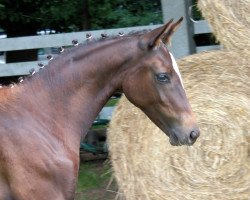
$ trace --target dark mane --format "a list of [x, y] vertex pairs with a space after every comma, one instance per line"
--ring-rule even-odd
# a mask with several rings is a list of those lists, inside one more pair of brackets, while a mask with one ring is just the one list
[[[108, 36], [110, 35], [105, 35], [105, 37], [94, 38], [88, 39], [86, 37], [86, 40], [80, 43], [76, 46], [69, 46], [65, 47], [65, 51], [68, 53], [72, 53], [78, 49], [80, 47], [82, 47], [97, 44], [103, 41], [115, 40], [127, 38], [132, 37], [138, 37], [150, 31], [150, 29], [143, 29], [145, 30], [135, 31], [130, 31], [128, 34], [124, 35], [121, 33], [114, 35]], [[18, 80], [16, 80], [12, 82], [8, 85], [0, 85], [0, 90], [4, 88], [7, 88], [19, 85]], [[33, 77], [37, 77], [31, 74], [29, 75], [24, 75], [24, 77], [25, 77], [23, 81], [27, 81], [33, 79]], [[59, 54], [53, 57], [54, 60], [58, 60], [59, 59], [61, 54]], [[36, 72], [35, 74], [39, 73], [40, 72]], [[39, 62], [42, 63], [43, 63], [43, 61]], [[72, 42], [74, 41], [72, 38]], [[30, 70], [32, 71], [32, 67]], [[77, 42], [76, 39], [75, 42]], [[45, 68], [47, 67], [46, 65]], [[118, 34], [122, 34], [120, 35]], [[103, 35], [104, 37], [104, 34]], [[48, 64], [49, 66], [49, 63]]]
[[128, 34], [120, 36], [118, 33], [118, 35], [114, 35], [108, 36], [110, 35], [105, 35], [106, 37], [95, 38], [89, 39], [91, 40], [86, 39], [82, 44], [81, 42], [81, 45], [85, 45], [94, 44], [98, 42], [100, 42], [106, 40], [111, 40], [118, 39], [127, 38], [131, 37], [140, 36], [150, 31], [149, 29], [143, 29], [145, 30], [135, 31], [130, 31]]
[[[105, 37], [103, 37], [87, 39], [83, 42], [75, 46], [69, 46], [65, 47], [64, 53], [68, 53], [69, 54], [74, 53], [74, 51], [76, 51], [80, 48], [92, 45], [98, 44], [104, 41], [108, 41], [115, 40], [123, 39], [133, 37], [138, 37], [150, 31], [145, 29], [144, 30], [136, 31], [132, 31], [125, 35], [113, 35], [111, 36], [105, 35]], [[23, 81], [24, 82], [30, 81], [31, 80], [39, 74], [40, 74], [40, 72], [36, 72], [34, 75], [32, 74], [24, 76], [25, 77]], [[19, 83], [17, 82], [13, 82], [9, 85], [5, 86], [0, 86], [3, 88], [11, 87], [19, 85]], [[53, 62], [59, 60], [57, 59], [61, 59], [61, 55], [62, 55], [61, 53], [53, 57]], [[47, 68], [48, 68], [50, 64], [50, 62], [44, 67]], [[43, 63], [43, 61], [39, 62], [42, 63]], [[32, 67], [31, 70], [32, 72]]]

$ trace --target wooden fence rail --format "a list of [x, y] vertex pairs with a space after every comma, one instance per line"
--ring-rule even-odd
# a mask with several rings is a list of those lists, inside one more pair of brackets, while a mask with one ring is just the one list
[[[127, 34], [133, 31], [150, 30], [158, 27], [161, 25], [152, 25], [148, 26], [141, 26], [124, 28], [112, 29], [79, 32], [69, 33], [56, 34], [36, 36], [22, 37], [10, 38], [6, 38], [0, 39], [0, 52], [3, 52], [16, 50], [35, 49], [39, 49], [55, 47], [68, 46], [72, 45], [72, 40], [75, 39], [81, 42], [86, 41], [86, 34], [89, 33], [95, 38], [100, 38], [102, 32], [103, 33], [109, 35], [116, 35], [120, 32]], [[25, 75], [29, 74], [29, 69], [33, 68], [38, 71], [39, 67], [37, 66], [38, 60], [33, 62], [10, 63], [4, 64], [0, 64], [0, 77], [13, 76]], [[198, 23], [194, 23], [194, 34], [207, 33], [212, 32], [205, 21], [201, 21]], [[196, 51], [199, 52], [208, 49], [214, 49], [219, 48], [216, 46], [208, 46], [204, 47], [196, 47]], [[48, 63], [44, 59], [44, 64]]]
[[[100, 30], [92, 31], [77, 32], [69, 33], [56, 34], [36, 36], [23, 37], [9, 38], [0, 39], [0, 51], [4, 52], [7, 51], [19, 50], [30, 49], [37, 49], [55, 47], [68, 46], [72, 45], [72, 40], [75, 39], [81, 42], [86, 41], [86, 34], [89, 33], [95, 38], [100, 38], [102, 33], [109, 35], [118, 35], [119, 32], [124, 32], [122, 33], [127, 34], [133, 31], [148, 30], [156, 28], [161, 25], [152, 25], [150, 26], [142, 26], [125, 28], [113, 29]], [[37, 65], [37, 61], [33, 62], [26, 62], [16, 63], [0, 64], [0, 77], [24, 75], [29, 74], [29, 70], [32, 68], [39, 69]], [[45, 64], [48, 61], [44, 61]]]

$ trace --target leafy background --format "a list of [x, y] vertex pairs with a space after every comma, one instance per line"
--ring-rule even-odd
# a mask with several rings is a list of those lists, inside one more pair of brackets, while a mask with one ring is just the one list
[[55, 32], [67, 32], [83, 30], [124, 27], [130, 26], [162, 23], [162, 16], [160, 0], [156, 0], [152, 1], [148, 0], [115, 0], [49, 0], [0, 0], [0, 27], [4, 29], [9, 36], [34, 35], [38, 30], [45, 29], [52, 29], [57, 31]]

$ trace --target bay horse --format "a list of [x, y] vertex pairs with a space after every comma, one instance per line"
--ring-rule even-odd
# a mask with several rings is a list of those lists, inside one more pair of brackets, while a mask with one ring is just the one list
[[123, 92], [130, 101], [139, 108], [164, 132], [169, 136], [172, 145], [192, 145], [199, 136], [199, 130], [193, 113], [184, 91], [177, 65], [172, 54], [168, 50], [163, 42], [167, 42], [182, 20], [182, 18], [174, 23], [172, 19], [166, 24], [149, 32], [113, 37], [78, 45], [61, 53], [58, 57], [53, 59], [38, 73], [11, 87], [1, 87], [0, 92], [0, 200], [73, 200], [78, 176], [80, 138], [85, 136], [96, 116], [114, 92], [119, 91]]

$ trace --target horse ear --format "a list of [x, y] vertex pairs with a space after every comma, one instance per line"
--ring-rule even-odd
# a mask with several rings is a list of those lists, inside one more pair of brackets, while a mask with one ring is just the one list
[[142, 41], [143, 47], [146, 47], [147, 49], [151, 49], [159, 45], [162, 37], [164, 33], [169, 27], [173, 21], [173, 19], [171, 19], [168, 23], [147, 33], [143, 35], [143, 37], [141, 41]]
[[180, 25], [183, 20], [183, 17], [181, 17], [178, 21], [172, 24], [171, 25], [167, 32], [164, 33], [162, 37], [162, 42], [167, 45], [168, 43], [169, 45], [171, 37]]

